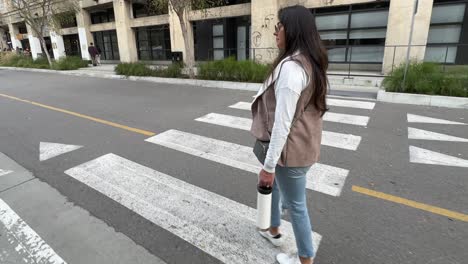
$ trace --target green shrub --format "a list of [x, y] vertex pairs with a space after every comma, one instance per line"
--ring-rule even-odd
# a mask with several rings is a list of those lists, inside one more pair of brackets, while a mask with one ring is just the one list
[[133, 76], [144, 76], [165, 77], [176, 78], [182, 76], [182, 64], [173, 64], [166, 68], [162, 69], [152, 69], [145, 64], [140, 62], [135, 63], [122, 63], [116, 66], [115, 71], [118, 75]]
[[50, 66], [48, 62], [47, 58], [43, 57], [38, 58], [35, 60], [29, 57], [27, 57], [26, 60], [27, 60], [26, 67], [31, 68], [46, 69], [50, 69]]
[[34, 60], [30, 57], [25, 56], [21, 55], [18, 55], [12, 52], [10, 52], [3, 54], [0, 58], [0, 65], [4, 66], [15, 67], [31, 68], [46, 69], [50, 69], [49, 64], [46, 58], [39, 58], [35, 60]]
[[443, 72], [440, 65], [434, 63], [424, 62], [421, 63], [413, 62], [409, 65], [404, 87], [403, 84], [405, 65], [403, 64], [393, 70], [391, 74], [384, 79], [383, 85], [387, 91], [392, 92], [413, 93], [418, 94], [439, 95], [465, 97], [468, 97], [468, 72], [463, 70], [456, 70], [448, 72]]
[[238, 61], [231, 57], [224, 60], [215, 61], [204, 63], [200, 65], [199, 76], [200, 79], [215, 80], [235, 81], [244, 82], [254, 82], [259, 83], [263, 82], [267, 75], [269, 71], [269, 66], [261, 64], [248, 60], [242, 61]]
[[153, 70], [149, 68], [146, 64], [139, 62], [135, 63], [122, 63], [118, 64], [115, 68], [115, 72], [119, 75], [132, 76], [152, 76], [152, 74]]
[[20, 56], [12, 52], [3, 52], [0, 58], [0, 64], [3, 66], [11, 66], [11, 67], [17, 64], [22, 58], [22, 56]]
[[179, 63], [173, 63], [175, 64], [171, 64], [167, 69], [163, 70], [164, 74], [165, 75], [161, 77], [175, 78], [178, 78], [182, 76], [182, 73], [183, 65]]
[[54, 62], [52, 68], [56, 70], [75, 70], [81, 68], [87, 67], [88, 65], [88, 61], [84, 60], [82, 60], [82, 58], [74, 56], [69, 56], [71, 57], [66, 57]]

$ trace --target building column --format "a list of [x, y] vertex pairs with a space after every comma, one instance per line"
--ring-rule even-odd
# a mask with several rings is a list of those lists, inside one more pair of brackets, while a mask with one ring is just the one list
[[59, 34], [53, 31], [51, 31], [50, 34], [54, 56], [55, 59], [58, 60], [62, 58], [66, 57], [64, 43], [62, 35]]
[[26, 25], [28, 33], [28, 37], [30, 45], [32, 58], [35, 60], [38, 58], [38, 54], [41, 54], [45, 57], [45, 54], [42, 54], [41, 43], [40, 42], [39, 38], [36, 37], [33, 31], [29, 25], [27, 23]]
[[113, 4], [114, 8], [115, 19], [119, 50], [120, 58], [121, 62], [135, 62], [138, 60], [137, 51], [136, 45], [135, 34], [134, 30], [130, 27], [131, 11], [131, 2], [124, 0], [114, 0]]
[[[172, 52], [183, 52], [183, 60], [186, 61], [187, 59], [187, 55], [185, 51], [185, 44], [181, 26], [179, 18], [172, 8], [169, 6], [169, 25], [170, 29], [171, 47]], [[186, 15], [187, 24], [188, 38], [189, 45], [188, 50], [192, 50], [191, 55], [193, 57], [195, 53], [194, 46], [194, 40], [193, 27], [192, 22], [188, 21], [188, 17]]]
[[9, 28], [10, 40], [11, 38], [12, 45], [12, 49], [15, 50], [17, 49], [15, 48], [22, 48], [22, 46], [21, 41], [17, 39], [17, 35], [19, 34], [19, 30], [17, 26], [11, 23], [7, 25], [9, 26]]
[[[411, 22], [414, 9], [414, 4], [416, 0], [395, 0], [390, 2], [390, 6], [387, 30], [386, 39], [386, 46], [384, 54], [383, 68], [382, 72], [387, 74], [392, 71], [393, 68], [397, 67], [406, 61], [406, 56], [408, 49], [411, 27]], [[419, 5], [414, 20], [413, 34], [412, 38], [411, 45], [421, 45], [419, 46], [412, 46], [410, 49], [410, 60], [423, 61], [424, 59], [430, 24], [432, 11], [433, 0], [419, 0]], [[393, 47], [397, 45], [405, 45], [405, 47]]]
[[88, 47], [89, 43], [94, 42], [93, 40], [93, 36], [90, 31], [91, 19], [88, 11], [85, 10], [81, 8], [79, 12], [76, 15], [77, 23], [78, 27], [78, 31], [80, 46], [82, 59], [87, 60], [92, 60], [88, 51]]
[[258, 62], [265, 63], [271, 63], [276, 59], [278, 52], [274, 35], [275, 26], [278, 21], [277, 15], [279, 8], [278, 0], [252, 0], [251, 5], [251, 13], [254, 14], [251, 18], [252, 23], [251, 36], [251, 58]]

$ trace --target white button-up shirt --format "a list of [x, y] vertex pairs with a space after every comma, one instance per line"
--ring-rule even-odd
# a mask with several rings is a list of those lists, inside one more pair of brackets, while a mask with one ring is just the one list
[[287, 58], [277, 65], [283, 64], [280, 73], [278, 68], [282, 66], [278, 66], [273, 73], [273, 78], [269, 78], [262, 87], [256, 97], [262, 94], [275, 79], [276, 81], [274, 86], [276, 99], [275, 120], [272, 131], [271, 138], [263, 169], [273, 174], [288, 137], [296, 109], [297, 103], [302, 92], [308, 85], [309, 78], [303, 67], [297, 61], [285, 61], [290, 58]]

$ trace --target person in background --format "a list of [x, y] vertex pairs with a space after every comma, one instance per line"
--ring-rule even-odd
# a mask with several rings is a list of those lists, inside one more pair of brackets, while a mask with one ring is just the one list
[[88, 51], [91, 57], [92, 65], [95, 66], [97, 65], [96, 58], [97, 54], [98, 56], [98, 51], [96, 47], [94, 46], [92, 42], [91, 41], [89, 48], [88, 46]]
[[96, 45], [97, 52], [98, 52], [96, 56], [96, 61], [97, 65], [101, 65], [101, 51], [100, 47]]
[[279, 21], [275, 28], [276, 43], [281, 52], [274, 64], [274, 69], [257, 94], [251, 107], [253, 118], [251, 133], [265, 147], [266, 156], [259, 174], [259, 182], [273, 187], [271, 211], [271, 223], [269, 228], [258, 232], [275, 246], [280, 246], [284, 240], [284, 235], [280, 231], [281, 220], [280, 199], [283, 206], [289, 213], [299, 254], [291, 256], [280, 252], [275, 258], [281, 264], [311, 264], [315, 253], [312, 242], [311, 223], [309, 217], [306, 200], [306, 176], [311, 166], [319, 160], [322, 131], [322, 118], [327, 110], [326, 99], [328, 80], [326, 74], [328, 66], [328, 59], [327, 52], [321, 41], [315, 22], [313, 14], [305, 7], [297, 5], [281, 9], [278, 14]]

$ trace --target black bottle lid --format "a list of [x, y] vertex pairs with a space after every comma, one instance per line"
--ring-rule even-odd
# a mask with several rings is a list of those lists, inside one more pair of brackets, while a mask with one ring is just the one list
[[257, 191], [261, 194], [267, 195], [272, 193], [272, 188], [271, 186], [257, 185]]

